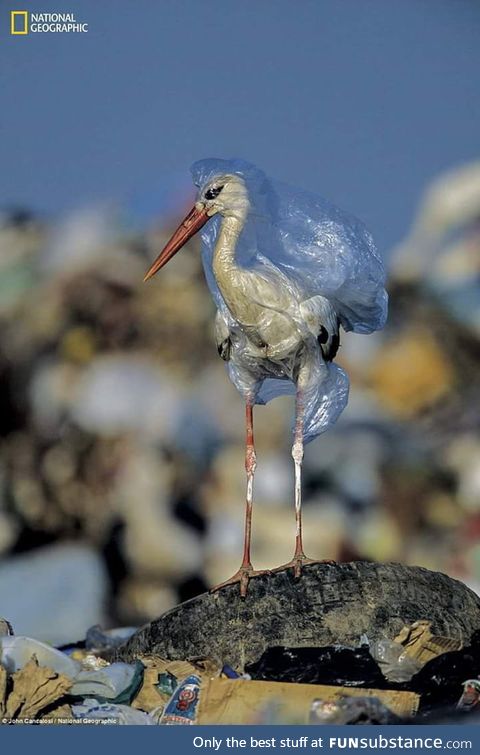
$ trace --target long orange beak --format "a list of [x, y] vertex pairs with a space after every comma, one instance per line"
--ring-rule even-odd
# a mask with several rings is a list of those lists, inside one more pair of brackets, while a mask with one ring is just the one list
[[205, 210], [198, 210], [195, 206], [188, 214], [174, 233], [164, 248], [153, 263], [144, 277], [144, 281], [148, 280], [156, 274], [185, 244], [193, 235], [201, 229], [210, 218], [207, 214]]

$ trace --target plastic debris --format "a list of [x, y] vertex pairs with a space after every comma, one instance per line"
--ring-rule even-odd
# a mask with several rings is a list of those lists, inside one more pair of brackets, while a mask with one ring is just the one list
[[394, 641], [388, 640], [379, 640], [370, 644], [370, 652], [372, 656], [378, 663], [385, 677], [392, 682], [405, 682], [411, 679], [413, 675], [419, 671], [423, 664], [417, 660], [407, 655], [402, 645]]
[[228, 665], [227, 664], [222, 667], [221, 674], [222, 677], [233, 679], [241, 678], [241, 675], [233, 669]]
[[370, 644], [370, 652], [373, 658], [378, 662], [383, 673], [388, 680], [395, 682], [404, 682], [410, 680], [427, 662], [444, 653], [461, 649], [462, 643], [456, 639], [433, 634], [431, 630], [431, 622], [425, 621], [418, 621], [409, 626], [405, 626], [393, 641], [385, 640], [380, 640]]
[[[0, 668], [0, 713], [8, 717], [47, 717], [66, 723], [72, 716], [83, 721], [102, 720], [125, 724], [174, 725], [233, 723], [316, 723], [383, 724], [415, 719], [424, 722], [437, 719], [431, 717], [465, 715], [480, 708], [480, 646], [476, 645], [453, 652], [444, 652], [428, 661], [411, 678], [401, 682], [386, 678], [372, 656], [367, 637], [362, 635], [359, 649], [335, 646], [320, 648], [270, 648], [248, 670], [254, 678], [226, 664], [200, 658], [194, 663], [180, 660], [172, 661], [155, 656], [144, 656], [130, 663], [108, 661], [100, 655], [101, 650], [76, 648], [82, 662], [29, 638], [0, 636], [0, 646], [6, 645]], [[437, 647], [427, 622], [418, 622], [401, 630], [395, 641], [379, 646], [396, 654], [387, 660], [395, 671], [395, 658], [409, 650], [421, 655], [419, 647], [428, 655]], [[36, 659], [34, 650], [43, 653], [42, 663], [49, 659], [60, 666], [59, 656], [72, 674], [67, 676], [43, 665]], [[415, 659], [406, 654], [400, 670], [408, 668], [405, 658], [414, 663]], [[70, 709], [72, 698], [77, 699]]]
[[165, 672], [158, 675], [158, 682], [157, 686], [159, 691], [170, 696], [173, 695], [178, 683], [175, 676], [169, 672]]
[[63, 653], [37, 640], [28, 637], [16, 636], [0, 637], [0, 662], [10, 674], [21, 669], [35, 656], [40, 666], [49, 668], [58, 673], [67, 676], [71, 679], [75, 678], [82, 669], [81, 665]]
[[475, 674], [480, 678], [480, 645], [476, 644], [457, 651], [442, 654], [428, 662], [408, 683], [408, 687], [421, 695], [423, 712], [428, 713], [449, 707], [453, 708], [457, 704], [462, 692], [465, 679], [474, 678]]
[[108, 630], [102, 630], [99, 625], [95, 625], [87, 630], [85, 641], [85, 646], [87, 649], [102, 650], [107, 650], [114, 649], [121, 646], [127, 639], [135, 633], [137, 627], [125, 627]]
[[94, 655], [94, 654], [83, 649], [75, 649], [70, 652], [63, 650], [65, 652], [76, 661], [81, 663], [83, 671], [96, 671], [109, 665], [109, 662], [100, 656]]
[[264, 680], [316, 684], [333, 684], [349, 686], [384, 688], [389, 685], [369, 651], [369, 647], [366, 645], [358, 648], [350, 648], [338, 646], [330, 646], [321, 648], [309, 647], [296, 648], [274, 647], [267, 649], [256, 663], [247, 666], [246, 670], [254, 680]]
[[160, 724], [165, 725], [189, 725], [195, 723], [200, 687], [200, 677], [196, 675], [189, 675], [177, 688], [171, 698], [165, 707], [163, 714], [160, 720]]
[[470, 679], [466, 681], [465, 680], [462, 695], [457, 705], [457, 709], [470, 712], [479, 707], [480, 699], [480, 679]]
[[71, 691], [72, 696], [94, 697], [98, 700], [119, 703], [128, 703], [135, 695], [143, 681], [143, 664], [138, 661], [132, 664], [120, 663], [113, 663], [97, 670], [89, 671], [81, 671], [75, 678]]

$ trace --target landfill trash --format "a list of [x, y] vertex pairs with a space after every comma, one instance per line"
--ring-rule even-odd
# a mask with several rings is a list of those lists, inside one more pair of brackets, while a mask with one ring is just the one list
[[72, 706], [72, 711], [75, 718], [80, 719], [84, 719], [86, 723], [90, 720], [111, 720], [115, 723], [122, 725], [155, 725], [155, 721], [149, 714], [125, 705], [109, 703], [99, 703], [96, 699], [90, 698], [85, 698], [82, 703], [76, 704]]
[[64, 652], [74, 660], [81, 664], [83, 671], [96, 671], [110, 665], [109, 662], [100, 656], [98, 656], [87, 650], [76, 648], [70, 651], [62, 648], [62, 652]]
[[462, 649], [462, 644], [459, 640], [439, 635], [434, 635], [431, 630], [431, 622], [424, 620], [415, 622], [411, 625], [403, 628], [393, 641], [385, 640], [379, 640], [370, 644], [370, 652], [373, 658], [378, 662], [381, 669], [386, 678], [393, 682], [404, 682], [409, 680], [430, 660], [444, 653]]
[[201, 681], [199, 675], [190, 675], [177, 687], [168, 703], [165, 707], [163, 714], [160, 720], [160, 725], [190, 725], [196, 722], [196, 712], [198, 701]]
[[175, 676], [169, 672], [165, 672], [158, 675], [158, 681], [157, 686], [159, 691], [165, 694], [169, 694], [171, 696], [174, 692], [177, 685], [177, 681]]
[[9, 685], [8, 673], [4, 666], [0, 666], [0, 717], [5, 720], [14, 720], [20, 718], [38, 718], [42, 711], [50, 707], [57, 701], [63, 698], [70, 690], [72, 683], [71, 679], [51, 669], [39, 665], [34, 656], [19, 670], [12, 673]]
[[2, 636], [0, 640], [0, 664], [10, 673], [20, 670], [35, 656], [40, 666], [49, 668], [72, 679], [83, 669], [80, 664], [63, 653], [42, 642], [28, 637], [18, 636]]
[[393, 713], [389, 708], [376, 697], [357, 697], [346, 695], [334, 700], [314, 700], [311, 706], [308, 724], [315, 724], [390, 724], [401, 723], [401, 718]]
[[407, 658], [414, 664], [430, 658], [412, 677], [400, 682], [387, 678], [380, 669], [381, 658], [373, 659], [367, 636], [360, 637], [361, 647], [288, 648], [276, 647], [267, 649], [255, 664], [247, 667], [253, 679], [240, 669], [205, 658], [172, 661], [155, 655], [142, 655], [128, 663], [113, 660], [112, 647], [86, 647], [91, 644], [107, 646], [121, 636], [128, 636], [132, 629], [114, 629], [111, 637], [99, 627], [92, 628], [86, 639], [61, 651], [28, 637], [0, 636], [0, 718], [50, 718], [67, 724], [72, 717], [84, 723], [95, 720], [115, 723], [153, 725], [230, 724], [332, 724], [384, 724], [412, 721], [422, 723], [470, 715], [480, 709], [480, 641], [459, 650], [444, 652], [454, 641], [432, 635], [430, 624], [424, 621], [404, 627], [389, 645], [385, 643], [379, 648], [396, 651], [393, 660], [389, 658], [390, 667], [395, 673], [395, 660], [405, 653], [400, 672], [408, 668]]
[[[170, 698], [177, 685], [177, 679], [170, 674], [159, 674], [156, 668], [151, 668], [145, 667], [143, 675], [143, 681], [141, 686], [131, 704], [135, 708], [151, 713], [162, 714], [166, 703]], [[162, 687], [159, 682], [159, 676], [170, 677], [172, 681], [168, 685], [168, 687]]]
[[221, 672], [221, 676], [224, 677], [232, 679], [240, 678], [242, 676], [227, 664], [226, 664], [222, 667]]
[[191, 663], [182, 661], [169, 661], [156, 656], [147, 657], [141, 656], [140, 659], [144, 667], [143, 684], [131, 704], [135, 707], [150, 713], [155, 719], [159, 723], [165, 709], [172, 699], [177, 689], [185, 679], [191, 676], [218, 676], [219, 672], [218, 666], [209, 661], [203, 660], [196, 661], [195, 666]]
[[102, 630], [99, 625], [95, 625], [87, 630], [85, 640], [85, 646], [87, 649], [106, 650], [114, 649], [121, 646], [125, 641], [135, 633], [137, 627], [124, 627], [107, 630]]
[[466, 681], [465, 680], [462, 695], [457, 704], [457, 709], [470, 712], [479, 706], [480, 698], [480, 679], [470, 679]]
[[438, 711], [449, 707], [454, 708], [461, 695], [465, 679], [472, 678], [476, 675], [480, 677], [480, 645], [476, 643], [459, 651], [455, 651], [443, 654], [426, 663], [423, 667], [408, 683], [408, 688], [421, 695], [422, 704], [421, 709], [424, 714], [429, 714], [433, 711]]
[[387, 640], [379, 640], [371, 643], [370, 648], [370, 653], [381, 669], [385, 677], [392, 682], [406, 682], [415, 674], [419, 671], [423, 664], [406, 654], [403, 646], [395, 641]]
[[75, 696], [94, 698], [101, 702], [106, 701], [119, 704], [128, 703], [132, 700], [142, 683], [144, 667], [139, 660], [131, 664], [121, 663], [112, 663], [96, 670], [80, 671], [75, 678], [70, 693]]
[[263, 680], [315, 684], [335, 684], [340, 685], [385, 688], [388, 684], [379, 667], [370, 653], [368, 644], [357, 648], [351, 648], [339, 646], [290, 648], [282, 647], [272, 647], [267, 649], [256, 663], [246, 666], [245, 670], [253, 680]]
[[377, 699], [398, 717], [404, 719], [411, 717], [417, 712], [420, 699], [417, 694], [407, 691], [351, 688], [325, 685], [222, 679], [203, 679], [196, 723], [203, 724], [244, 724], [277, 723], [302, 724], [308, 723], [314, 701], [335, 701], [346, 695], [363, 699], [367, 697]]
[[462, 647], [462, 642], [457, 639], [433, 633], [431, 629], [431, 622], [426, 620], [423, 620], [415, 622], [409, 626], [404, 626], [394, 641], [404, 646], [406, 653], [411, 657], [418, 660], [423, 664], [444, 653], [460, 650]]

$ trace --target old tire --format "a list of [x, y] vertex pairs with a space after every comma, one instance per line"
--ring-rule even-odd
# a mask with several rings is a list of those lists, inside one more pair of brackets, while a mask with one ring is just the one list
[[305, 566], [301, 578], [295, 579], [291, 569], [251, 579], [246, 599], [240, 599], [238, 585], [228, 586], [215, 593], [205, 593], [174, 608], [138, 631], [117, 653], [118, 659], [129, 661], [141, 654], [155, 654], [167, 659], [211, 658], [239, 669], [257, 660], [268, 647], [280, 645], [294, 647], [320, 647], [334, 644], [357, 646], [364, 633], [371, 640], [383, 638], [393, 639], [404, 625], [423, 619], [429, 620], [435, 633], [448, 636], [468, 645], [480, 627], [480, 598], [462, 583], [443, 574], [422, 568], [390, 563], [351, 562], [331, 565], [321, 563]]

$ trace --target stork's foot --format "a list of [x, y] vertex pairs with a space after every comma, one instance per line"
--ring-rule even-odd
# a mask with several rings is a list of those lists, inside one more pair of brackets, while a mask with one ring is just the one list
[[326, 559], [324, 560], [319, 560], [311, 559], [307, 557], [302, 553], [298, 554], [295, 554], [291, 561], [274, 569], [273, 571], [276, 572], [292, 568], [294, 569], [294, 574], [295, 578], [301, 577], [302, 567], [309, 564], [316, 564], [323, 563], [333, 565], [337, 563], [333, 560]]
[[229, 579], [211, 588], [210, 593], [215, 592], [226, 586], [239, 583], [240, 587], [240, 597], [245, 598], [247, 594], [249, 581], [253, 578], [263, 575], [273, 573], [269, 570], [254, 570], [251, 564], [246, 566], [241, 566], [237, 572]]

